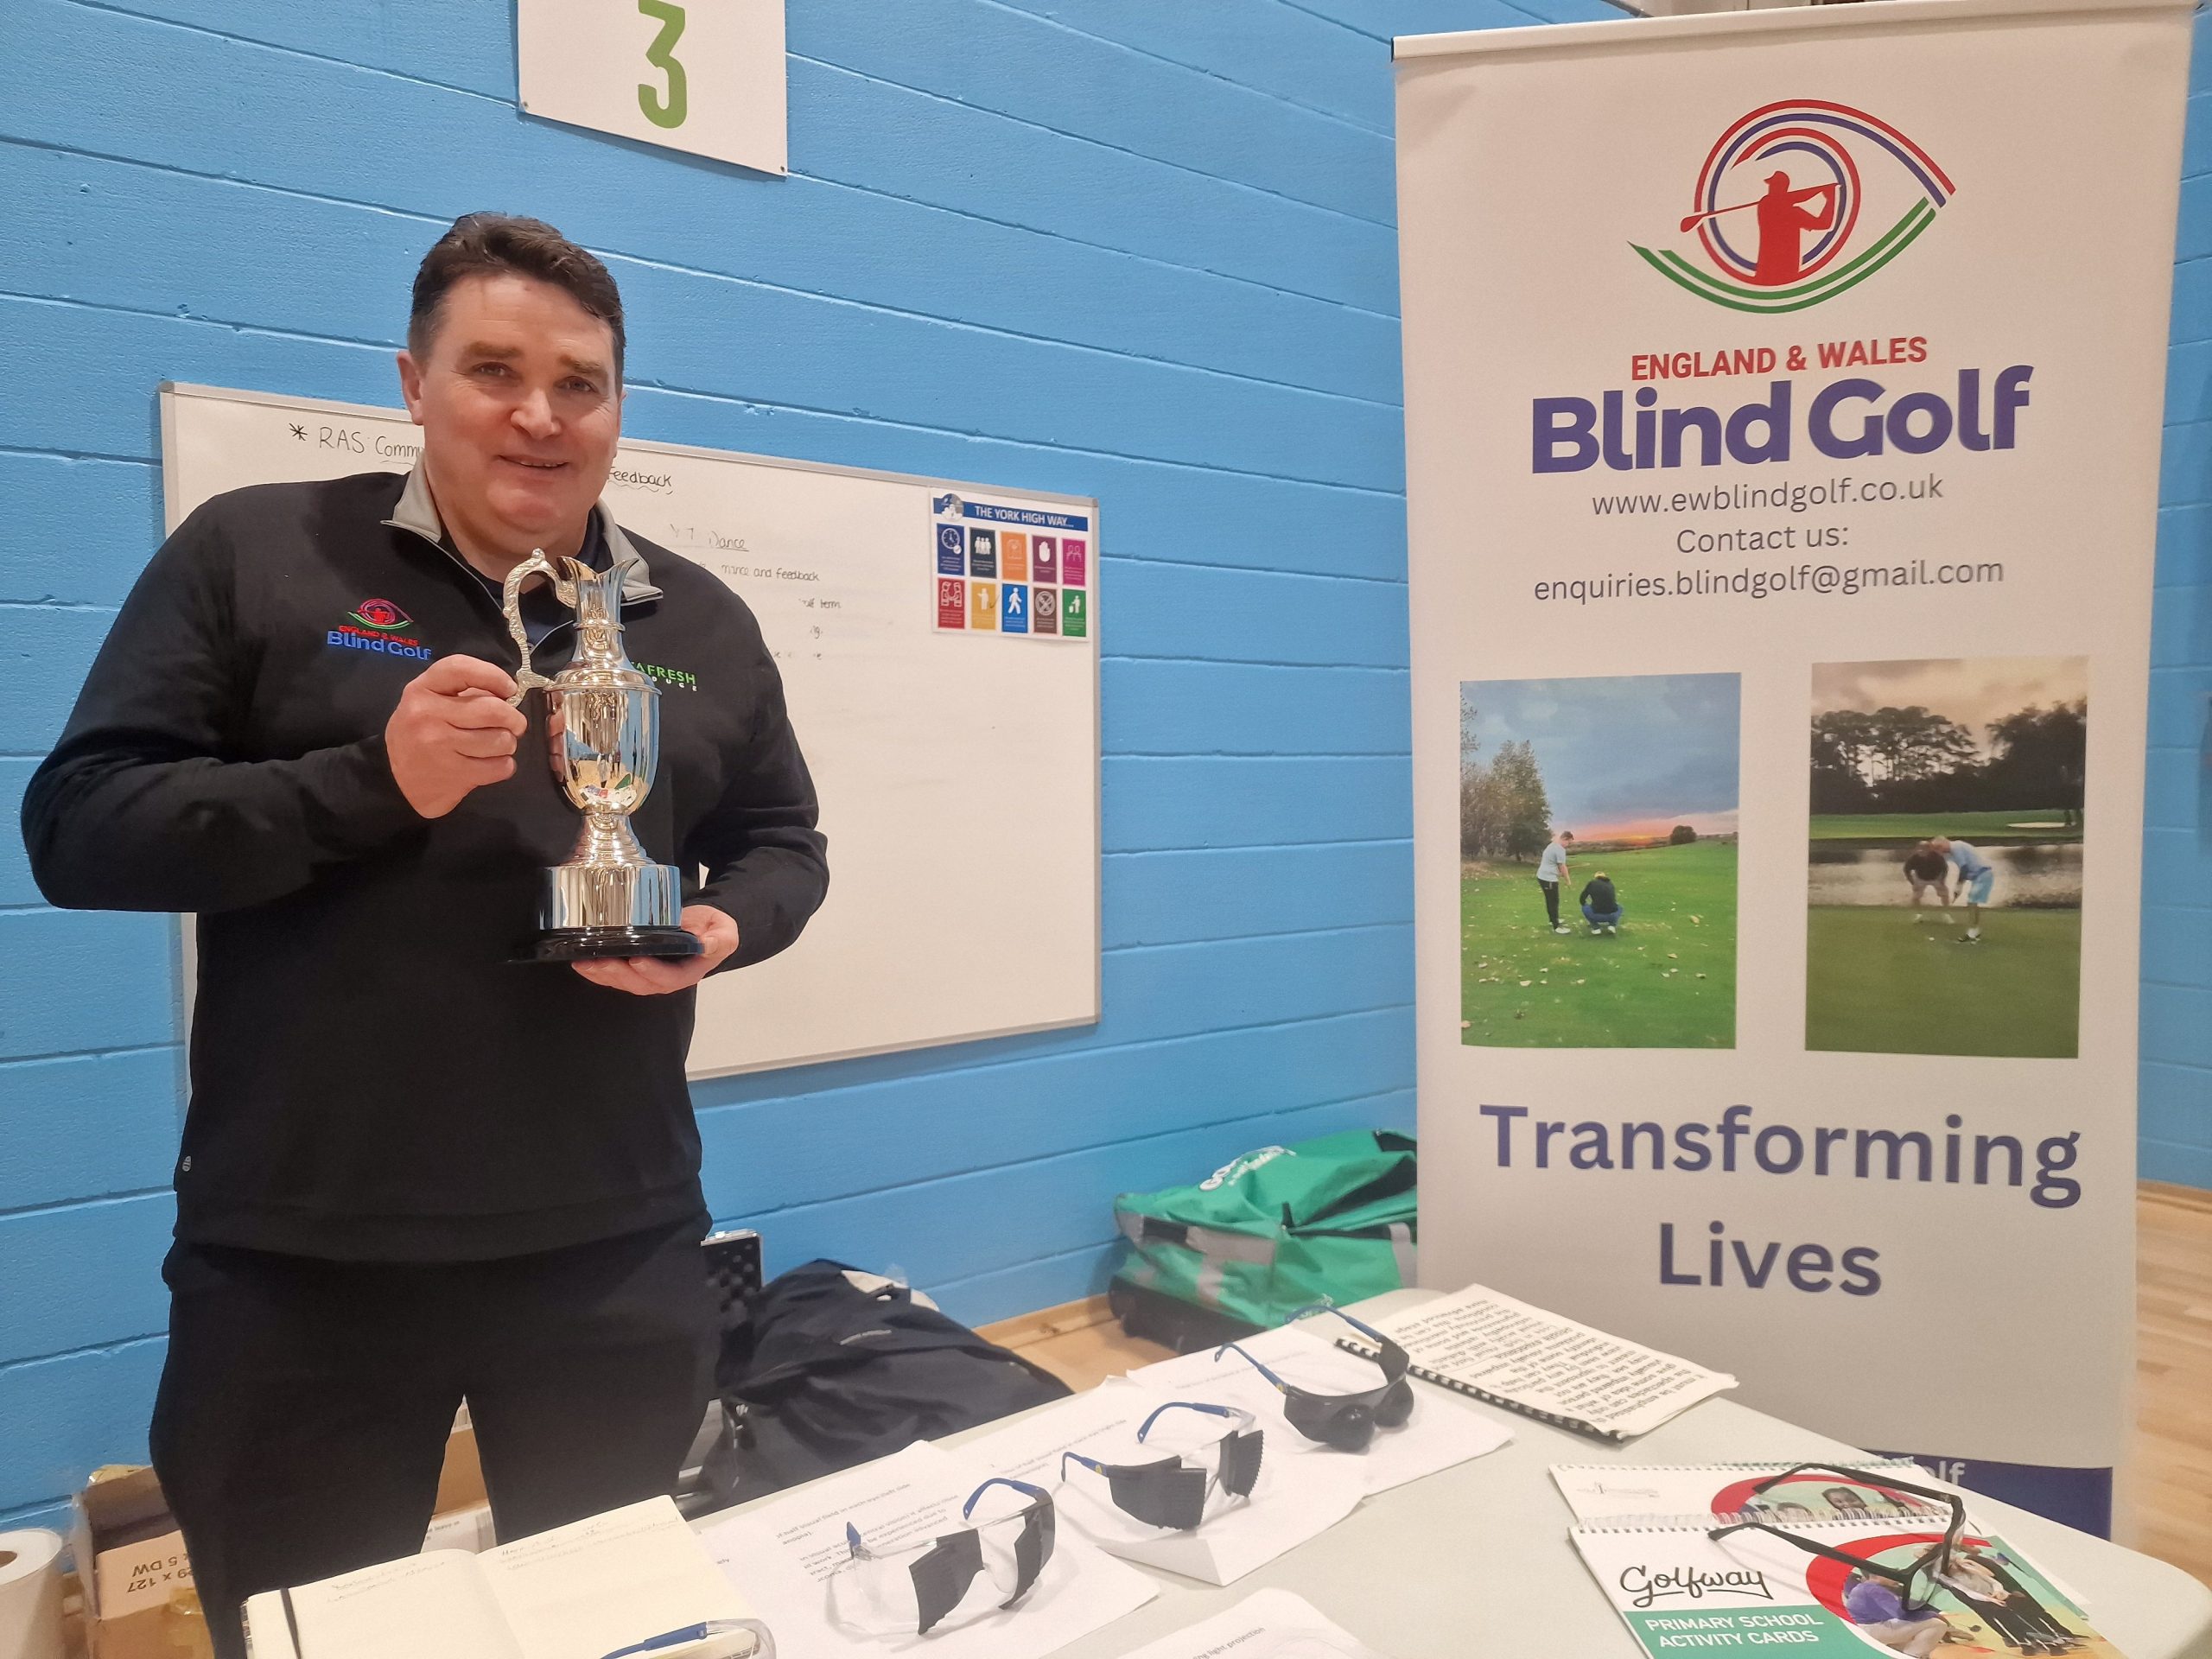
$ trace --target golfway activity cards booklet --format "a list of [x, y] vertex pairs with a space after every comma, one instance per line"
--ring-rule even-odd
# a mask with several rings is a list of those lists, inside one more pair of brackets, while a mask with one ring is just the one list
[[1655, 1656], [1730, 1649], [1834, 1659], [1885, 1652], [1923, 1659], [1942, 1654], [2071, 1654], [2081, 1659], [2119, 1659], [2119, 1651], [2096, 1632], [2081, 1607], [2001, 1537], [1976, 1531], [1961, 1535], [1946, 1563], [1940, 1556], [1945, 1522], [1936, 1516], [1895, 1515], [1757, 1522], [1712, 1537], [1730, 1518], [1710, 1515], [1595, 1522], [1575, 1527], [1570, 1535], [1586, 1563], [1647, 1654]]

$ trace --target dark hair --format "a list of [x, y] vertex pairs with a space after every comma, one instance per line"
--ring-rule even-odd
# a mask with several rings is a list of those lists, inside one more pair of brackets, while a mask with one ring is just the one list
[[419, 359], [427, 353], [436, 327], [443, 296], [455, 283], [470, 276], [512, 273], [550, 283], [564, 290], [588, 313], [608, 324], [613, 336], [615, 378], [620, 380], [626, 340], [621, 300], [614, 279], [597, 257], [540, 219], [480, 211], [460, 217], [424, 256], [414, 281], [407, 337], [408, 349]]

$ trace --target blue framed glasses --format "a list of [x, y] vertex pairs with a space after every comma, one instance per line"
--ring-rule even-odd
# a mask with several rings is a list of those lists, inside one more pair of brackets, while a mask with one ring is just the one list
[[[979, 1576], [988, 1580], [1001, 1609], [1013, 1606], [1030, 1592], [1052, 1554], [1056, 1530], [1055, 1505], [1049, 1491], [1009, 1478], [995, 1477], [980, 1484], [962, 1506], [962, 1517], [974, 1524], [912, 1546], [887, 1550], [869, 1548], [856, 1527], [848, 1522], [845, 1533], [851, 1562], [830, 1580], [832, 1617], [847, 1627], [874, 1635], [926, 1634], [963, 1602]], [[980, 1501], [995, 1488], [1005, 1488], [1021, 1500], [1019, 1508], [974, 1522]]]
[[1249, 1497], [1255, 1486], [1262, 1462], [1265, 1438], [1250, 1413], [1238, 1408], [1191, 1402], [1169, 1402], [1151, 1412], [1135, 1435], [1141, 1444], [1164, 1414], [1182, 1409], [1224, 1419], [1226, 1425], [1216, 1439], [1201, 1446], [1146, 1464], [1110, 1464], [1072, 1452], [1063, 1452], [1061, 1478], [1065, 1481], [1071, 1464], [1104, 1478], [1114, 1506], [1147, 1525], [1182, 1531], [1196, 1530], [1204, 1518], [1210, 1495], [1217, 1487], [1230, 1497]]
[[1345, 1452], [1365, 1452], [1377, 1428], [1400, 1428], [1408, 1421], [1414, 1400], [1408, 1377], [1410, 1357], [1402, 1346], [1357, 1319], [1327, 1304], [1313, 1304], [1292, 1313], [1292, 1321], [1319, 1313], [1331, 1313], [1350, 1325], [1377, 1349], [1374, 1357], [1385, 1379], [1378, 1388], [1343, 1395], [1321, 1394], [1287, 1382], [1233, 1341], [1216, 1351], [1216, 1359], [1232, 1351], [1251, 1365], [1284, 1396], [1284, 1415], [1288, 1423], [1307, 1439]]

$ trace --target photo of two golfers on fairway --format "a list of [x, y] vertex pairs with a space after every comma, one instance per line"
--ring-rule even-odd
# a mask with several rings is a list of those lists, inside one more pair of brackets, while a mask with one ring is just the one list
[[2088, 669], [2086, 658], [1993, 658], [1816, 664], [1813, 671], [1807, 955], [1807, 1047], [1816, 1050], [2069, 1058], [2077, 1054]]
[[1462, 1040], [1469, 1045], [1520, 1047], [1733, 1047], [1735, 1033], [1738, 676], [1713, 674], [1463, 683], [1460, 688]]

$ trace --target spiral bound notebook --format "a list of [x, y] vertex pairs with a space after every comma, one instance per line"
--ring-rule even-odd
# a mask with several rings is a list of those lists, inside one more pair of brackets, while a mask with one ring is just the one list
[[1770, 1511], [1734, 1519], [1756, 1522], [1716, 1539], [1709, 1535], [1732, 1518], [1713, 1515], [1617, 1520], [1576, 1526], [1570, 1535], [1589, 1569], [1645, 1652], [1658, 1659], [1707, 1648], [1782, 1650], [1809, 1659], [1853, 1659], [1870, 1653], [1927, 1657], [1948, 1651], [2073, 1655], [2075, 1659], [2123, 1659], [2076, 1604], [2019, 1551], [1992, 1533], [1967, 1530], [1939, 1573], [1936, 1556], [1944, 1535], [1942, 1518], [1906, 1514], [1777, 1523]]
[[[1618, 1443], [1648, 1432], [1703, 1400], [1735, 1386], [1737, 1379], [1562, 1318], [1479, 1286], [1471, 1286], [1456, 1294], [1377, 1318], [1371, 1324], [1408, 1351], [1414, 1375], [1437, 1385], [1567, 1429]], [[1339, 1344], [1355, 1352], [1371, 1353], [1371, 1346], [1347, 1338]]]

